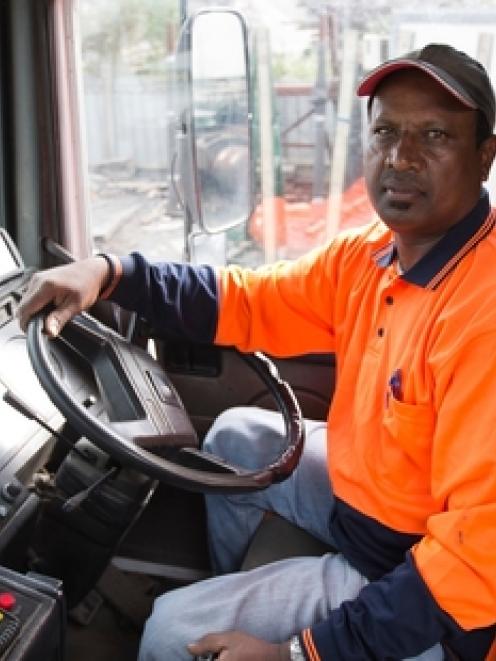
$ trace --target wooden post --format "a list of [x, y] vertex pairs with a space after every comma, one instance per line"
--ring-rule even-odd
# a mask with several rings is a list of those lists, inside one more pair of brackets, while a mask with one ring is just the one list
[[346, 29], [343, 36], [343, 54], [334, 144], [330, 170], [329, 195], [326, 229], [326, 239], [330, 240], [338, 233], [341, 214], [341, 204], [345, 178], [349, 135], [352, 109], [356, 79], [356, 69], [358, 50], [358, 31], [354, 29]]
[[264, 259], [266, 263], [274, 261], [277, 253], [276, 238], [275, 178], [274, 173], [273, 129], [272, 116], [273, 111], [272, 104], [271, 68], [269, 34], [267, 28], [260, 28], [257, 32], [257, 56], [259, 100], [260, 137], [261, 183], [262, 205]]

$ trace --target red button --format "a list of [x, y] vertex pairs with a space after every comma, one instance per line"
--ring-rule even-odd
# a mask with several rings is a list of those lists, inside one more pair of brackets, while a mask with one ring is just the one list
[[10, 611], [14, 607], [16, 603], [16, 599], [15, 595], [9, 592], [2, 592], [0, 595], [0, 608], [6, 611]]

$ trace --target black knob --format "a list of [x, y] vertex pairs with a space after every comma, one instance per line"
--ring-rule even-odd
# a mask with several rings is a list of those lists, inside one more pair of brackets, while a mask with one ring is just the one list
[[17, 482], [9, 482], [2, 487], [2, 495], [7, 502], [12, 502], [19, 496], [22, 491], [22, 485]]

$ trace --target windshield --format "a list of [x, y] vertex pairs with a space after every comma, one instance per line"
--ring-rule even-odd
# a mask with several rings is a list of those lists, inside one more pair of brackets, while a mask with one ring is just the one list
[[[433, 3], [358, 1], [322, 2], [315, 0], [234, 0], [221, 3], [244, 14], [249, 30], [253, 154], [251, 164], [234, 165], [224, 152], [221, 164], [222, 184], [215, 206], [208, 211], [222, 221], [225, 210], [222, 195], [248, 194], [239, 172], [251, 166], [256, 188], [250, 217], [233, 229], [213, 234], [194, 231], [192, 260], [216, 263], [238, 262], [253, 266], [278, 258], [295, 257], [326, 241], [345, 228], [369, 222], [373, 216], [362, 176], [362, 139], [366, 123], [365, 101], [356, 98], [355, 91], [359, 78], [383, 61], [433, 41], [448, 42], [480, 60], [495, 79], [496, 2], [473, 3], [450, 1]], [[87, 164], [88, 210], [93, 248], [122, 254], [136, 249], [153, 259], [183, 260], [189, 232], [184, 213], [184, 183], [178, 175], [178, 154], [181, 135], [181, 77], [190, 75], [176, 54], [182, 20], [210, 3], [167, 0], [79, 0], [78, 10], [84, 138]], [[206, 163], [206, 174], [212, 173], [212, 162], [219, 157], [222, 134], [218, 127], [224, 111], [216, 95], [198, 94], [193, 112], [200, 139], [200, 163]], [[240, 117], [247, 115], [244, 99], [240, 105]], [[487, 187], [495, 189], [494, 174]], [[222, 39], [222, 34], [210, 34], [211, 39]]]

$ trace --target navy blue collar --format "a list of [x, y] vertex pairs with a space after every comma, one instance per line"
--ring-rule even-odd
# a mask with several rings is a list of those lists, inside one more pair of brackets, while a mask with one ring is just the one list
[[[449, 229], [447, 233], [416, 263], [401, 275], [405, 281], [426, 288], [435, 288], [467, 253], [483, 238], [487, 235], [494, 225], [494, 220], [489, 216], [490, 208], [489, 197], [486, 190], [482, 189], [478, 202], [472, 210], [461, 220]], [[393, 241], [375, 254], [377, 264], [384, 268], [391, 264], [397, 257], [397, 250]]]

